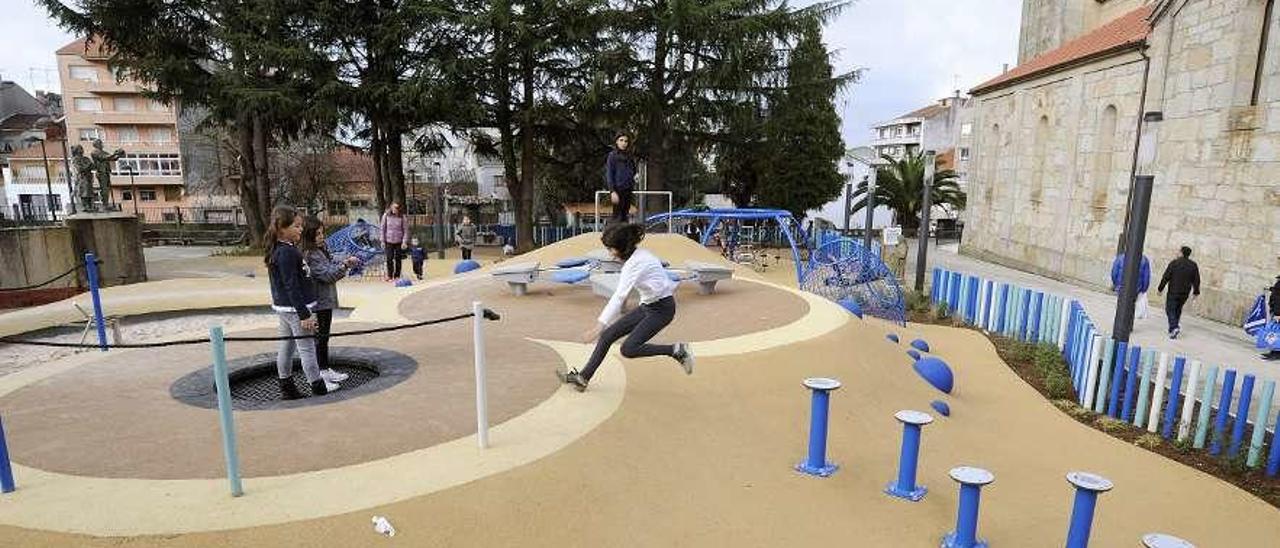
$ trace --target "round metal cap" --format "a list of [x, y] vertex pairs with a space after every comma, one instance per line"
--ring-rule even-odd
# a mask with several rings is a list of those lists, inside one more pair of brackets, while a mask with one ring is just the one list
[[894, 415], [897, 420], [904, 423], [919, 425], [925, 425], [934, 421], [933, 417], [927, 413], [913, 410], [901, 410]]
[[813, 390], [828, 391], [835, 390], [841, 387], [841, 382], [835, 379], [818, 377], [807, 378], [803, 381], [803, 385]]
[[981, 468], [965, 466], [960, 466], [950, 470], [949, 474], [952, 479], [963, 484], [978, 485], [984, 485], [992, 483], [995, 478], [991, 472]]
[[1170, 535], [1158, 533], [1152, 533], [1143, 536], [1143, 543], [1146, 548], [1194, 548], [1194, 545], [1188, 541]]
[[1114, 486], [1110, 480], [1092, 473], [1079, 471], [1074, 471], [1066, 474], [1066, 480], [1077, 487], [1097, 492], [1105, 492], [1111, 490]]

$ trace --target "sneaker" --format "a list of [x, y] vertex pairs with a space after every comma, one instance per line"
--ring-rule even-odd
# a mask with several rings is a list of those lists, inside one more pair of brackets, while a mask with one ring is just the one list
[[673, 356], [679, 363], [688, 376], [692, 374], [694, 365], [694, 356], [688, 344], [683, 342], [674, 344], [674, 351]]
[[293, 400], [302, 398], [302, 394], [298, 391], [291, 378], [281, 379], [277, 378], [278, 386], [282, 400]]
[[1170, 334], [1170, 338], [1172, 339], [1176, 339], [1180, 336], [1181, 332], [1181, 328], [1175, 328]]
[[311, 383], [312, 393], [313, 396], [323, 396], [340, 389], [341, 385], [333, 383], [322, 378]]
[[349, 375], [334, 370], [330, 368], [320, 370], [320, 374], [323, 379], [331, 383], [340, 383], [348, 379]]
[[580, 373], [575, 369], [567, 372], [557, 371], [556, 374], [562, 383], [572, 385], [574, 389], [580, 392], [584, 392], [588, 385], [588, 381], [582, 377]]

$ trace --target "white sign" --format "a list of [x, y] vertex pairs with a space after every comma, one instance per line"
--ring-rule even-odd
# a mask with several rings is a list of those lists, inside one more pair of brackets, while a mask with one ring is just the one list
[[895, 227], [885, 227], [882, 231], [882, 245], [887, 247], [898, 246], [902, 233], [901, 227], [893, 226]]

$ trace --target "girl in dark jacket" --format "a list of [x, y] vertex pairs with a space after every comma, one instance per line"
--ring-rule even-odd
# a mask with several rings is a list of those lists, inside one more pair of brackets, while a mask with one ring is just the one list
[[[306, 271], [304, 259], [296, 246], [303, 228], [303, 219], [292, 207], [280, 206], [273, 211], [271, 222], [264, 239], [265, 261], [268, 268], [273, 308], [279, 318], [279, 334], [283, 337], [306, 337], [317, 330], [317, 321], [311, 310], [316, 304], [314, 287]], [[338, 389], [339, 385], [327, 381], [320, 376], [313, 337], [281, 340], [277, 357], [277, 377], [282, 399], [294, 399], [302, 397], [292, 382], [292, 357], [295, 347], [301, 360], [306, 378], [311, 387], [313, 395], [323, 395]]]

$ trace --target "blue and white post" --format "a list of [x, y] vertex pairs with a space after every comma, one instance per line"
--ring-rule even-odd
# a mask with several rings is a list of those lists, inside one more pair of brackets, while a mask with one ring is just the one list
[[86, 274], [90, 287], [90, 291], [94, 314], [94, 320], [96, 327], [100, 349], [104, 352], [108, 350], [107, 343], [104, 316], [100, 296], [100, 277], [97, 265], [96, 256], [91, 252], [85, 253]]
[[1066, 548], [1087, 548], [1089, 541], [1093, 518], [1099, 493], [1110, 491], [1114, 484], [1105, 478], [1091, 473], [1077, 471], [1066, 474], [1067, 481], [1075, 487], [1076, 491], [1066, 544]]
[[959, 502], [956, 529], [942, 538], [941, 548], [987, 548], [987, 543], [977, 538], [977, 528], [981, 488], [995, 481], [992, 472], [980, 468], [963, 466], [954, 468], [948, 473], [952, 479], [960, 483]]
[[916, 479], [920, 441], [922, 426], [933, 422], [933, 417], [927, 413], [911, 410], [903, 410], [895, 413], [895, 418], [903, 424], [903, 435], [897, 481], [887, 485], [884, 491], [889, 495], [915, 502], [922, 500], [928, 491], [926, 487], [916, 485]]
[[231, 397], [226, 360], [224, 335], [221, 325], [215, 325], [210, 328], [210, 336], [214, 362], [213, 367], [221, 431], [223, 438], [224, 457], [226, 461], [227, 473], [231, 491], [233, 497], [241, 496], [243, 492], [238, 462], [238, 455], [232, 411]]
[[825, 456], [827, 439], [829, 400], [830, 392], [838, 389], [841, 385], [840, 381], [834, 379], [817, 377], [804, 379], [803, 384], [812, 391], [811, 406], [811, 418], [809, 442], [807, 459], [795, 466], [795, 470], [808, 474], [823, 477], [828, 477], [838, 469], [838, 465], [827, 461]]
[[2, 421], [0, 421], [0, 492], [7, 493], [13, 492], [16, 488], [12, 470], [12, 466], [7, 447], [7, 443]]

